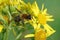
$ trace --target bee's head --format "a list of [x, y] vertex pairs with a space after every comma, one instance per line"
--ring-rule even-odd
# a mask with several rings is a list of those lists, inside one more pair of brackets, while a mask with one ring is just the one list
[[27, 17], [28, 20], [32, 20], [30, 19], [32, 18], [30, 14], [28, 14]]
[[31, 20], [31, 18], [32, 18], [30, 14], [22, 14], [22, 19]]

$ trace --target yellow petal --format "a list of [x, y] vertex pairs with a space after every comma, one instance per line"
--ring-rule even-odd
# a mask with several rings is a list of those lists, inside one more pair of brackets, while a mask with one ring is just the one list
[[24, 1], [20, 0], [20, 3], [26, 7], [27, 5]]
[[2, 32], [3, 26], [4, 25], [0, 25], [0, 32]]
[[52, 18], [54, 16], [51, 15], [49, 16], [45, 16], [48, 18]]
[[35, 1], [32, 5], [31, 9], [32, 9], [34, 16], [38, 16], [39, 12], [39, 10], [38, 6], [36, 2]]
[[44, 9], [42, 12], [42, 14], [47, 14], [47, 9]]
[[36, 24], [36, 20], [33, 16], [33, 18], [30, 22], [30, 23], [34, 28], [35, 31], [38, 25]]
[[46, 35], [48, 37], [54, 33], [57, 32], [47, 24], [46, 25], [45, 23], [44, 28], [46, 31], [47, 32]]
[[25, 38], [34, 37], [34, 34], [29, 34], [24, 36]]
[[42, 4], [42, 8], [41, 10], [42, 12], [44, 8], [44, 4]]
[[47, 21], [54, 21], [54, 19], [47, 19]]

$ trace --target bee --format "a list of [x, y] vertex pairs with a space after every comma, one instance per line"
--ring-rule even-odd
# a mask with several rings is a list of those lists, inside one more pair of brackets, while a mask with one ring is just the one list
[[14, 21], [16, 22], [20, 22], [20, 21], [24, 22], [24, 20], [31, 20], [32, 18], [31, 14], [27, 14], [23, 13], [19, 10], [16, 8], [16, 10], [20, 13], [22, 14], [18, 14], [18, 15], [14, 17]]
[[31, 15], [29, 14], [20, 14], [22, 15], [18, 15], [14, 18], [15, 22], [18, 22], [22, 20], [31, 20]]

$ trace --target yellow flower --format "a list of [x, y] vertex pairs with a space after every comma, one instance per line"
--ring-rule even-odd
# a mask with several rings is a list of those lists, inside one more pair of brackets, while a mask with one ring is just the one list
[[9, 0], [10, 4], [14, 6], [18, 5], [19, 4], [21, 4], [19, 2], [21, 1], [19, 0]]
[[46, 34], [43, 30], [39, 30], [39, 32], [36, 32], [35, 35], [35, 40], [46, 40]]
[[21, 0], [2, 0], [4, 1], [0, 0], [0, 4], [2, 4], [2, 3], [6, 5], [9, 5], [14, 6], [19, 5]]
[[0, 32], [2, 32], [3, 27], [4, 26], [0, 24]]
[[[35, 16], [36, 15], [37, 18], [37, 23], [40, 24], [40, 27], [42, 25], [44, 26], [44, 28], [47, 32], [46, 32], [46, 35], [47, 37], [53, 34], [53, 33], [55, 33], [55, 30], [49, 26], [47, 23], [48, 21], [54, 21], [54, 19], [52, 19], [53, 16], [52, 15], [50, 15], [47, 13], [47, 9], [44, 9], [44, 4], [42, 5], [42, 9], [40, 11], [38, 7], [36, 2], [32, 5], [33, 6], [33, 8], [31, 8], [33, 10]], [[36, 26], [36, 27], [38, 27]], [[34, 9], [34, 10], [33, 9]], [[44, 10], [43, 9], [44, 9]], [[39, 27], [38, 28], [39, 28]], [[41, 28], [41, 27], [40, 28]]]
[[36, 20], [33, 16], [32, 22], [31, 20], [30, 23], [34, 28], [35, 32], [35, 34], [28, 34], [23, 37], [27, 38], [30, 37], [34, 37], [35, 40], [46, 40], [46, 33], [44, 29], [40, 28], [40, 24], [38, 24], [37, 25]]
[[[33, 17], [32, 21], [30, 21], [30, 23], [34, 27], [34, 30], [35, 30], [35, 34], [29, 34], [25, 36], [26, 39], [27, 37], [34, 37], [35, 38], [35, 40], [46, 40], [46, 37], [48, 37], [57, 31], [56, 31], [53, 28], [51, 28], [51, 26], [48, 25], [47, 23], [48, 21], [54, 21], [54, 19], [52, 19], [53, 16], [52, 15], [50, 15], [47, 13], [47, 9], [44, 9], [44, 4], [42, 5], [42, 9], [40, 11], [37, 5], [36, 1], [34, 4], [31, 5], [31, 9], [33, 11], [33, 15], [35, 16]], [[44, 28], [41, 28], [41, 25], [43, 25]], [[44, 10], [43, 9], [44, 9]], [[36, 17], [36, 18], [35, 18]], [[42, 29], [42, 30], [41, 30]]]
[[46, 40], [46, 33], [41, 29], [39, 30], [37, 30], [39, 31], [34, 33], [36, 34], [29, 34], [25, 36], [25, 38], [30, 37], [34, 37], [35, 40]]

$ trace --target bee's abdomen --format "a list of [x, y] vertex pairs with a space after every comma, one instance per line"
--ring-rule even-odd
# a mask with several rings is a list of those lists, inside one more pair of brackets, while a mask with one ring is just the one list
[[14, 20], [16, 22], [20, 22], [21, 20], [19, 15], [15, 17]]

